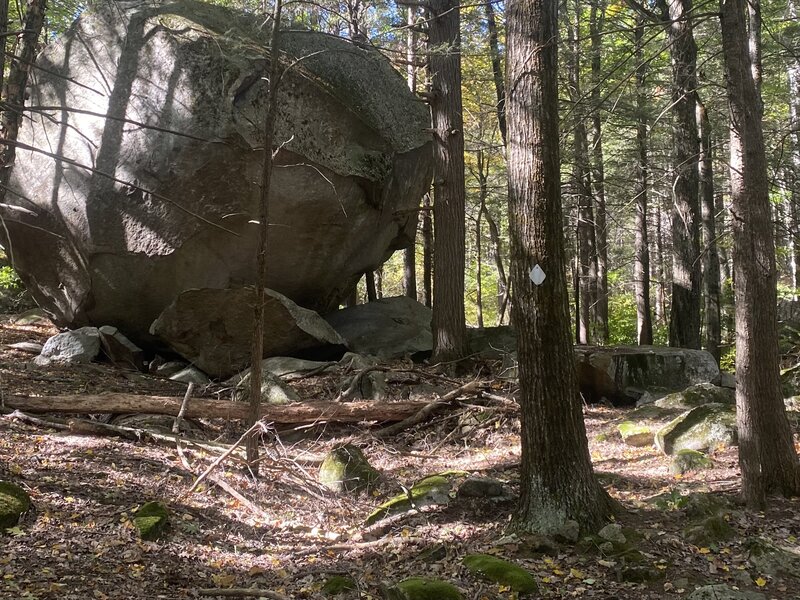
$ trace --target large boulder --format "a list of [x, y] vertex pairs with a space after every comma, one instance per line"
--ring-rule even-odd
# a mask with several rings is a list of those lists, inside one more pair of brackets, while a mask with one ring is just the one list
[[676, 418], [657, 432], [655, 436], [656, 447], [668, 456], [684, 449], [706, 452], [721, 447], [735, 446], [738, 440], [736, 424], [736, 416], [735, 407], [727, 404], [710, 403], [698, 406]]
[[[1, 232], [3, 246], [14, 249], [14, 265], [33, 296], [61, 326], [114, 325], [139, 344], [154, 341], [147, 335], [150, 324], [184, 290], [248, 285], [254, 283], [268, 78], [269, 30], [262, 17], [194, 0], [117, 2], [100, 0], [59, 40], [50, 44], [40, 55], [30, 102], [52, 109], [34, 113], [22, 128], [19, 148], [7, 199], [33, 213], [14, 211]], [[334, 310], [364, 272], [376, 267], [393, 251], [412, 243], [419, 200], [428, 187], [431, 173], [428, 112], [380, 53], [334, 36], [294, 29], [282, 32], [280, 60], [287, 69], [280, 83], [275, 139], [279, 146], [269, 197], [270, 216], [268, 285], [305, 307], [322, 312]]]
[[[227, 377], [239, 372], [250, 364], [255, 295], [254, 287], [226, 289], [194, 289], [183, 292], [164, 311], [152, 325], [151, 333], [168, 342], [171, 347], [208, 374], [219, 377]], [[344, 342], [331, 326], [315, 312], [300, 307], [284, 296], [271, 290], [266, 290], [264, 309], [264, 356], [280, 356], [301, 352], [316, 352], [341, 356], [344, 351]]]
[[433, 346], [433, 339], [431, 329], [431, 310], [413, 299], [404, 296], [379, 299], [369, 303], [340, 310], [324, 316], [327, 321], [346, 341], [350, 349], [354, 352], [386, 359], [397, 358], [418, 353], [431, 353]]
[[719, 369], [711, 354], [702, 350], [645, 346], [590, 347], [579, 346], [575, 348], [576, 363], [581, 391], [589, 401], [598, 401], [604, 398], [618, 404], [635, 403], [646, 390], [656, 390], [667, 392], [680, 391], [692, 385], [716, 380], [719, 376]]

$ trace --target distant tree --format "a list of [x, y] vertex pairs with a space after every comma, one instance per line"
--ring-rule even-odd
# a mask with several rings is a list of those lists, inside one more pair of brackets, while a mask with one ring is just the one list
[[764, 508], [766, 494], [777, 492], [789, 495], [800, 493], [800, 474], [791, 431], [784, 407], [779, 376], [779, 354], [777, 320], [777, 277], [765, 149], [757, 86], [752, 74], [745, 20], [747, 0], [721, 0], [722, 40], [730, 115], [730, 174], [734, 247], [736, 334], [737, 421], [743, 496], [749, 507]]
[[[589, 530], [597, 527], [611, 514], [612, 502], [593, 475], [579, 397], [570, 331], [560, 190], [557, 75], [558, 3], [547, 0], [509, 0], [507, 4], [507, 61], [508, 193], [514, 296], [512, 310], [518, 338], [519, 373], [522, 432], [521, 494], [515, 520], [521, 528], [543, 532], [554, 532], [570, 518]], [[547, 278], [537, 287], [528, 276], [532, 266], [539, 264]]]
[[465, 276], [465, 188], [463, 107], [461, 85], [461, 53], [460, 8], [458, 0], [429, 0], [428, 40], [430, 51], [431, 92], [430, 96], [434, 141], [434, 246], [435, 266], [433, 274], [433, 314], [434, 360], [442, 362], [455, 360], [465, 356], [467, 347], [464, 302]]

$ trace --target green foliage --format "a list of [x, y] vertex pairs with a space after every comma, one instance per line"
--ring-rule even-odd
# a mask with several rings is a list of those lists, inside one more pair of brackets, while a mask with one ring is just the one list
[[609, 343], [613, 345], [637, 344], [637, 318], [635, 300], [631, 294], [616, 294], [609, 297]]
[[735, 372], [736, 349], [733, 344], [726, 349], [722, 353], [720, 359], [720, 370], [724, 372], [733, 373]]
[[0, 293], [18, 293], [24, 291], [22, 283], [17, 274], [11, 266], [0, 267]]

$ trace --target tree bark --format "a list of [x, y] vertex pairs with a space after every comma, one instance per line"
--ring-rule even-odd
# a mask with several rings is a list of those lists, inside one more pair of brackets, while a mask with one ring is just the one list
[[605, 192], [605, 178], [602, 127], [602, 116], [601, 87], [604, 77], [601, 60], [602, 46], [601, 33], [605, 19], [606, 0], [592, 0], [590, 12], [591, 61], [592, 83], [591, 95], [593, 143], [592, 148], [592, 178], [595, 206], [595, 230], [597, 263], [596, 336], [599, 343], [604, 344], [608, 342], [609, 336], [608, 270], [607, 216]]
[[504, 146], [506, 145], [507, 131], [505, 108], [505, 90], [498, 37], [498, 31], [494, 9], [492, 2], [494, 0], [487, 0], [484, 5], [486, 14], [489, 43], [490, 56], [497, 103], [496, 110], [498, 124]]
[[[408, 7], [407, 12], [406, 53], [407, 65], [407, 83], [412, 93], [416, 94], [417, 83], [416, 68], [416, 34], [414, 26], [416, 22], [416, 9], [413, 7]], [[404, 295], [417, 300], [416, 263], [416, 236], [417, 232], [415, 227], [414, 234], [414, 238], [410, 247], [404, 249], [403, 259], [403, 285]]]
[[430, 67], [432, 79], [432, 94], [430, 102], [434, 135], [434, 251], [436, 263], [433, 291], [434, 295], [432, 325], [434, 342], [433, 361], [446, 362], [461, 359], [466, 353], [466, 331], [464, 311], [465, 269], [465, 200], [463, 119], [462, 115], [460, 10], [458, 0], [431, 0], [429, 4], [431, 15], [429, 26]]
[[588, 142], [580, 80], [581, 56], [580, 43], [577, 32], [580, 22], [581, 5], [579, 0], [574, 1], [574, 16], [567, 15], [568, 44], [570, 48], [568, 66], [570, 83], [569, 88], [570, 99], [572, 104], [574, 165], [573, 170], [573, 186], [574, 194], [577, 199], [577, 223], [576, 230], [579, 286], [576, 300], [577, 328], [577, 344], [589, 344], [595, 342], [595, 312], [597, 297], [597, 257], [595, 233], [595, 224], [591, 186], [591, 174], [589, 166]]
[[711, 133], [711, 125], [704, 104], [698, 100], [697, 107], [697, 118], [701, 149], [699, 160], [699, 185], [702, 215], [702, 229], [704, 249], [703, 254], [704, 317], [705, 323], [705, 346], [719, 365], [720, 359], [721, 329], [720, 308], [720, 272], [716, 238], [715, 215], [715, 197], [713, 175], [713, 157]]
[[[585, 529], [594, 530], [609, 516], [613, 505], [593, 474], [578, 391], [570, 331], [565, 276], [565, 257], [561, 210], [557, 76], [558, 3], [541, 0], [510, 0], [507, 5], [507, 46], [508, 192], [514, 294], [513, 317], [518, 333], [519, 378], [522, 425], [521, 493], [515, 519], [521, 529], [553, 534], [569, 519], [574, 519]], [[541, 286], [535, 286], [529, 277], [530, 269], [538, 263], [547, 276]]]
[[750, 508], [764, 509], [766, 495], [775, 492], [792, 495], [800, 491], [797, 457], [782, 397], [779, 370], [775, 253], [772, 230], [766, 157], [757, 88], [752, 76], [745, 19], [747, 9], [744, 0], [721, 0], [722, 40], [730, 115], [730, 171], [735, 269], [737, 418], [743, 497]]
[[[93, 395], [82, 394], [42, 397], [6, 397], [5, 406], [31, 413], [89, 414], [98, 413], [135, 414], [160, 414], [176, 416], [180, 410], [183, 399], [176, 397], [145, 396], [130, 394], [113, 394]], [[283, 424], [293, 424], [323, 422], [400, 421], [416, 413], [429, 403], [423, 401], [407, 402], [325, 402], [320, 401], [279, 405], [260, 405], [259, 417], [271, 422]], [[190, 399], [186, 407], [185, 418], [249, 419], [250, 414], [249, 403], [206, 399]]]
[[[261, 396], [261, 363], [263, 356], [264, 318], [264, 304], [266, 299], [268, 235], [269, 227], [269, 197], [273, 166], [274, 129], [278, 106], [277, 93], [281, 74], [279, 57], [280, 25], [282, 0], [275, 0], [269, 54], [269, 84], [264, 130], [264, 160], [262, 168], [259, 204], [259, 243], [257, 259], [256, 294], [254, 310], [254, 320], [251, 349], [250, 390], [250, 410], [246, 427], [251, 428], [259, 419]], [[254, 476], [258, 475], [259, 444], [260, 434], [255, 430], [246, 440], [247, 459]]]
[[[789, 240], [792, 250], [792, 264], [793, 284], [795, 299], [800, 285], [800, 54], [795, 51], [788, 59], [788, 65], [787, 69], [789, 88], [790, 142], [790, 199], [789, 214], [790, 225]], [[787, 14], [789, 24], [785, 31], [785, 48], [797, 48], [800, 44], [800, 11], [796, 0], [789, 0]]]
[[637, 342], [641, 345], [653, 344], [653, 333], [650, 303], [650, 260], [648, 238], [648, 182], [649, 172], [648, 140], [649, 116], [646, 88], [646, 79], [649, 64], [644, 60], [643, 38], [644, 34], [644, 18], [638, 15], [636, 26], [634, 30], [635, 46], [637, 105], [637, 150], [638, 156], [635, 191], [636, 205], [636, 219], [634, 281], [637, 316]]
[[431, 208], [430, 194], [426, 193], [423, 198], [423, 217], [422, 226], [423, 248], [423, 283], [424, 303], [429, 309], [432, 305], [433, 273], [434, 266], [433, 255], [433, 251], [434, 241]]
[[664, 252], [664, 242], [662, 222], [662, 212], [661, 201], [657, 196], [657, 200], [653, 218], [655, 225], [655, 239], [653, 244], [654, 258], [651, 262], [651, 282], [654, 278], [656, 287], [655, 294], [655, 314], [656, 322], [660, 325], [666, 323], [665, 275]]
[[692, 0], [660, 0], [666, 23], [671, 52], [672, 68], [673, 131], [672, 184], [673, 207], [671, 228], [673, 252], [672, 295], [669, 340], [670, 346], [700, 349], [701, 265], [699, 249], [700, 215], [697, 166], [699, 151], [699, 143], [696, 122], [696, 95], [697, 85], [696, 70], [697, 48], [694, 40], [692, 22]]

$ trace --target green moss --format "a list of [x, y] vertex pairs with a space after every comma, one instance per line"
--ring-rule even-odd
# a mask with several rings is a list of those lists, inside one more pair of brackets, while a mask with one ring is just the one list
[[692, 526], [684, 530], [685, 538], [693, 544], [699, 546], [709, 546], [723, 541], [727, 541], [733, 538], [735, 534], [734, 530], [725, 519], [723, 515], [715, 515], [705, 519], [702, 523]]
[[671, 466], [671, 473], [676, 474], [683, 474], [692, 471], [707, 469], [713, 468], [714, 464], [712, 460], [703, 453], [695, 450], [687, 449], [682, 449], [677, 452], [674, 457]]
[[655, 439], [657, 447], [665, 454], [671, 455], [680, 450], [686, 448], [697, 450], [708, 450], [719, 444], [728, 446], [736, 443], [736, 416], [734, 407], [716, 403], [712, 403], [697, 407], [678, 417], [657, 432]]
[[319, 474], [320, 482], [333, 491], [357, 493], [371, 488], [380, 477], [380, 472], [371, 466], [360, 448], [349, 444], [332, 450], [327, 456], [320, 467]]
[[321, 590], [322, 594], [329, 596], [334, 596], [349, 592], [357, 589], [357, 586], [353, 579], [349, 577], [336, 575], [328, 579]]
[[450, 499], [449, 495], [452, 488], [452, 477], [456, 475], [461, 476], [463, 472], [447, 472], [424, 478], [416, 483], [405, 493], [395, 496], [382, 504], [369, 515], [365, 521], [365, 525], [369, 526], [380, 520], [390, 516], [428, 505], [439, 504], [447, 504]]
[[399, 600], [462, 600], [463, 597], [456, 587], [446, 582], [438, 580], [420, 577], [412, 577], [402, 581], [388, 591], [387, 597]]
[[134, 524], [139, 532], [141, 539], [149, 541], [153, 541], [159, 539], [165, 533], [169, 523], [169, 513], [165, 505], [160, 502], [152, 501], [144, 504], [134, 515]]
[[617, 428], [624, 443], [628, 445], [637, 447], [650, 446], [653, 444], [654, 436], [653, 432], [648, 426], [630, 421], [626, 421], [619, 424]]
[[490, 555], [482, 554], [474, 554], [465, 556], [462, 562], [472, 574], [481, 575], [490, 580], [509, 587], [514, 591], [520, 593], [534, 593], [538, 591], [538, 586], [532, 575], [527, 571], [512, 563]]
[[0, 530], [13, 527], [18, 523], [20, 516], [30, 508], [31, 503], [30, 498], [26, 492], [20, 487], [12, 483], [0, 481]]

